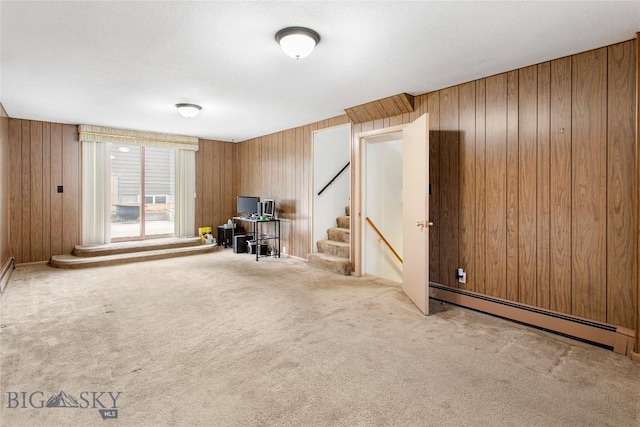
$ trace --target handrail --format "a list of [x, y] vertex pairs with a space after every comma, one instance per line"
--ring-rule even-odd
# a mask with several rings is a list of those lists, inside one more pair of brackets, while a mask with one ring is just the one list
[[346, 169], [350, 165], [350, 161], [345, 164], [345, 165], [326, 185], [318, 192], [318, 196], [319, 196], [336, 180]]
[[380, 231], [369, 217], [365, 217], [366, 221], [371, 225], [374, 230], [384, 242], [387, 246], [401, 263], [403, 263], [403, 259], [402, 258], [382, 234]]

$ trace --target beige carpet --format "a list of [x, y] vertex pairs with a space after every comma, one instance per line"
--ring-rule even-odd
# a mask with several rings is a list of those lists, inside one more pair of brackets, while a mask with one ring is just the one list
[[[640, 365], [610, 351], [446, 304], [432, 302], [432, 315], [424, 318], [395, 284], [374, 278], [343, 277], [320, 271], [294, 259], [256, 259], [227, 249], [211, 254], [84, 270], [60, 270], [42, 266], [18, 268], [1, 298], [0, 329], [0, 426], [493, 426], [640, 426]], [[54, 394], [53, 404], [79, 407], [39, 408]]]

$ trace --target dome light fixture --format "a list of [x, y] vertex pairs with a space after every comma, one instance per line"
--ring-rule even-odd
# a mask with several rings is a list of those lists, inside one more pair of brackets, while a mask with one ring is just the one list
[[285, 53], [289, 56], [298, 60], [307, 56], [311, 53], [320, 40], [320, 35], [316, 32], [310, 29], [302, 27], [287, 27], [277, 32], [275, 38]]
[[175, 106], [180, 114], [184, 117], [188, 118], [192, 118], [198, 115], [202, 108], [201, 106], [195, 104], [185, 103], [179, 103], [175, 105]]

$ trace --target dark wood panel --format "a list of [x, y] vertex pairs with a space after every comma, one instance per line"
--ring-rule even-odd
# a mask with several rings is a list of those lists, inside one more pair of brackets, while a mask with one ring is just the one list
[[549, 309], [550, 305], [550, 269], [549, 265], [550, 247], [550, 62], [538, 65], [538, 82], [537, 105], [538, 109], [537, 138], [537, 216], [536, 236], [537, 248], [536, 306]]
[[22, 243], [22, 251], [20, 261], [26, 263], [34, 261], [31, 256], [31, 200], [31, 169], [30, 156], [31, 148], [30, 122], [26, 120], [21, 120], [21, 129], [22, 153], [21, 160], [22, 164], [21, 171], [21, 179], [19, 183], [22, 189], [21, 196], [21, 208], [22, 210], [21, 229], [15, 231], [19, 232]]
[[21, 235], [22, 224], [22, 129], [21, 120], [13, 119], [9, 119], [9, 165], [10, 183], [9, 206], [9, 215], [10, 237], [9, 242], [11, 254], [17, 263], [22, 262], [22, 233]]
[[635, 123], [632, 116], [627, 112], [635, 110], [635, 43], [631, 41], [608, 47], [608, 90], [607, 180], [607, 322], [630, 328], [634, 328], [634, 304], [637, 300], [636, 288], [628, 285], [634, 283], [634, 270], [637, 257], [637, 243], [634, 236], [634, 229], [638, 219], [634, 213], [634, 200], [636, 195], [633, 186], [627, 184], [635, 180], [635, 160], [636, 156], [634, 134]]
[[519, 279], [518, 301], [535, 306], [536, 298], [536, 230], [537, 212], [536, 197], [537, 149], [536, 145], [537, 125], [537, 68], [533, 66], [519, 70], [519, 193]]
[[63, 178], [64, 191], [63, 194], [63, 240], [62, 247], [63, 253], [67, 254], [71, 253], [75, 246], [81, 243], [81, 177], [80, 144], [78, 140], [78, 136], [77, 127], [72, 125], [62, 125]]
[[573, 179], [572, 184], [573, 226], [572, 235], [573, 241], [572, 286], [573, 300], [572, 314], [599, 321], [606, 321], [606, 157], [607, 57], [607, 49], [603, 48], [573, 56], [572, 72], [573, 76], [572, 95], [572, 161]]
[[197, 230], [203, 223], [203, 215], [204, 210], [203, 201], [204, 173], [204, 154], [203, 145], [205, 144], [205, 140], [199, 139], [199, 149], [196, 153], [196, 190], [195, 213], [195, 226], [194, 235], [197, 235]]
[[440, 91], [440, 140], [439, 144], [440, 158], [440, 178], [441, 194], [440, 201], [442, 205], [440, 225], [440, 238], [441, 246], [439, 263], [442, 267], [440, 271], [442, 283], [449, 286], [458, 286], [456, 271], [458, 267], [459, 210], [459, 160], [458, 115], [459, 111], [458, 100], [458, 85], [450, 88]]
[[42, 201], [43, 205], [42, 229], [47, 231], [42, 234], [42, 260], [49, 260], [51, 256], [51, 234], [49, 230], [51, 230], [51, 199], [54, 188], [51, 184], [51, 165], [52, 161], [51, 150], [51, 123], [44, 121], [42, 131], [42, 156], [43, 160], [42, 173], [42, 180], [43, 196]]
[[30, 259], [33, 261], [39, 261], [43, 259], [42, 249], [43, 243], [42, 236], [45, 231], [43, 228], [43, 182], [43, 131], [42, 122], [36, 121], [29, 122], [31, 139], [30, 150], [30, 164], [31, 170], [30, 181], [30, 192], [31, 196], [30, 211], [31, 220], [30, 247]]
[[51, 255], [59, 255], [64, 254], [63, 249], [63, 194], [53, 190], [59, 185], [63, 185], [63, 161], [62, 138], [62, 124], [56, 123], [51, 123], [51, 139], [50, 143], [51, 147], [50, 151], [51, 155], [51, 169], [50, 173], [52, 186], [50, 221], [51, 220], [50, 242], [51, 248]]
[[571, 187], [571, 86], [571, 58], [568, 57], [551, 62], [551, 105], [550, 126], [551, 130], [550, 139], [551, 148], [550, 161], [550, 260], [549, 264], [550, 272], [550, 309], [565, 313], [571, 313], [571, 270], [572, 266], [571, 243], [572, 206]]
[[443, 267], [440, 262], [441, 257], [442, 213], [442, 195], [443, 189], [441, 185], [440, 174], [441, 165], [439, 124], [440, 112], [440, 91], [428, 94], [427, 106], [429, 117], [429, 177], [432, 187], [432, 192], [429, 202], [429, 217], [434, 226], [429, 229], [429, 277], [430, 281], [442, 284], [445, 276]]
[[396, 95], [345, 109], [345, 112], [354, 124], [363, 123], [411, 112], [414, 110], [414, 97], [405, 93]]
[[500, 74], [486, 79], [486, 232], [486, 285], [485, 292], [490, 295], [502, 298], [506, 298], [506, 168], [507, 152], [506, 148], [507, 114], [507, 81], [506, 74]]
[[475, 196], [477, 213], [476, 224], [476, 260], [475, 264], [476, 268], [475, 292], [486, 293], [486, 181], [486, 79], [481, 79], [476, 82], [476, 179]]
[[461, 288], [475, 291], [477, 278], [475, 265], [476, 239], [476, 201], [475, 197], [476, 187], [476, 90], [475, 82], [460, 85], [459, 96], [459, 103], [460, 109], [459, 118], [460, 180], [459, 203], [460, 210], [459, 241], [459, 266], [467, 271], [467, 279], [466, 284], [460, 284]]
[[518, 226], [519, 200], [519, 121], [518, 117], [519, 111], [519, 71], [512, 71], [507, 74], [507, 160], [506, 193], [507, 209], [506, 216], [507, 220], [506, 269], [506, 294], [508, 299], [517, 301], [519, 296], [518, 276], [519, 244], [519, 230]]

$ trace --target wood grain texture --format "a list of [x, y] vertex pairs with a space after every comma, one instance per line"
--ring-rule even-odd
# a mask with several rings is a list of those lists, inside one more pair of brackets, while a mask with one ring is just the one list
[[43, 241], [42, 236], [45, 231], [43, 228], [43, 138], [43, 122], [33, 121], [30, 124], [30, 134], [31, 138], [30, 151], [30, 159], [31, 173], [29, 181], [30, 185], [31, 202], [29, 207], [31, 218], [30, 249], [30, 260], [41, 260], [43, 251]]
[[430, 159], [429, 166], [429, 178], [432, 188], [432, 192], [429, 202], [429, 220], [435, 224], [429, 231], [429, 280], [438, 283], [443, 283], [445, 275], [444, 267], [440, 261], [442, 258], [441, 252], [442, 246], [442, 201], [443, 189], [441, 185], [440, 171], [441, 167], [440, 142], [440, 91], [429, 93], [427, 99], [427, 107], [429, 115], [429, 141], [430, 145], [429, 152]]
[[571, 58], [568, 57], [551, 62], [551, 89], [550, 142], [551, 146], [550, 161], [550, 259], [549, 263], [550, 275], [550, 309], [565, 313], [571, 313], [572, 301], [571, 289], [572, 249], [572, 208], [571, 185], [572, 180], [571, 157], [571, 86]]
[[399, 94], [345, 109], [345, 112], [354, 124], [369, 122], [381, 119], [408, 113], [414, 111], [414, 97], [405, 93]]
[[476, 231], [476, 263], [475, 261], [476, 271], [470, 271], [469, 274], [476, 277], [475, 286], [475, 292], [486, 293], [486, 234], [487, 230], [486, 225], [486, 179], [487, 175], [486, 166], [486, 79], [476, 80], [476, 180], [475, 195], [477, 214]]
[[57, 255], [64, 254], [62, 242], [63, 230], [63, 193], [57, 193], [55, 190], [58, 185], [63, 185], [63, 158], [62, 141], [63, 137], [62, 128], [62, 124], [56, 123], [51, 123], [51, 139], [50, 143], [51, 161], [51, 171], [50, 173], [52, 185], [51, 190], [51, 209], [50, 213], [51, 227], [50, 237], [51, 255]]
[[486, 220], [486, 285], [485, 292], [490, 295], [501, 298], [506, 298], [506, 172], [507, 152], [506, 148], [507, 114], [507, 81], [506, 74], [500, 74], [486, 79]]
[[21, 182], [22, 176], [22, 145], [21, 120], [10, 119], [9, 122], [9, 151], [10, 155], [9, 159], [10, 179], [9, 212], [9, 219], [10, 237], [9, 242], [11, 255], [15, 258], [18, 263], [22, 258], [22, 236], [21, 232], [22, 226], [22, 186]]
[[75, 246], [81, 243], [81, 227], [82, 223], [81, 210], [81, 184], [82, 180], [81, 173], [81, 146], [78, 140], [77, 126], [69, 125], [62, 125], [63, 179], [64, 190], [63, 197], [63, 238], [62, 247], [63, 253], [70, 254]]
[[22, 251], [16, 262], [31, 262], [37, 261], [31, 258], [31, 184], [31, 155], [31, 129], [29, 121], [21, 121], [21, 136], [22, 146], [21, 160], [22, 164], [21, 171], [21, 177], [18, 185], [22, 188], [21, 195], [21, 219], [22, 227], [18, 230], [12, 230], [20, 235], [22, 247]]
[[475, 291], [477, 278], [475, 274], [477, 270], [475, 266], [476, 260], [475, 254], [477, 250], [476, 241], [476, 215], [477, 211], [475, 194], [476, 190], [476, 88], [475, 81], [460, 86], [459, 95], [459, 134], [460, 142], [459, 146], [460, 166], [460, 190], [458, 195], [460, 212], [459, 235], [459, 260], [458, 265], [466, 271], [472, 271], [475, 275], [468, 275], [466, 283], [458, 286], [468, 290]]
[[507, 207], [506, 216], [507, 222], [506, 263], [506, 291], [507, 299], [517, 301], [519, 296], [518, 278], [519, 264], [519, 230], [518, 226], [519, 202], [519, 182], [518, 178], [520, 170], [519, 157], [519, 121], [518, 117], [519, 109], [519, 75], [518, 71], [507, 72], [507, 161], [506, 194]]
[[9, 239], [10, 231], [10, 172], [10, 148], [9, 125], [9, 118], [0, 102], [0, 266], [4, 265], [12, 257]]
[[526, 304], [535, 305], [536, 299], [536, 230], [537, 212], [536, 199], [537, 149], [536, 145], [537, 127], [537, 69], [535, 65], [519, 70], [520, 99], [519, 112], [519, 171], [519, 248], [519, 262], [518, 301]]
[[[51, 198], [55, 188], [51, 184], [51, 167], [52, 163], [51, 148], [51, 123], [47, 122], [42, 122], [42, 157], [43, 161], [42, 170], [42, 213], [42, 230], [51, 230]], [[44, 232], [42, 236], [41, 246], [42, 250], [41, 259], [51, 259], [51, 232]]]
[[536, 306], [549, 309], [550, 305], [550, 269], [549, 265], [550, 259], [550, 62], [538, 64], [537, 113], [537, 200], [536, 254]]
[[606, 168], [606, 148], [607, 133], [606, 129], [607, 85], [607, 49], [603, 48], [573, 56], [572, 70], [573, 74], [572, 133], [572, 158], [573, 180], [572, 196], [573, 216], [572, 243], [573, 265], [572, 287], [573, 301], [572, 314], [599, 321], [606, 320]]
[[459, 109], [458, 100], [459, 94], [457, 85], [450, 88], [440, 91], [440, 136], [439, 147], [441, 167], [440, 172], [440, 185], [442, 189], [440, 200], [442, 205], [440, 225], [440, 258], [439, 263], [441, 267], [440, 272], [442, 283], [446, 285], [457, 287], [458, 283], [456, 272], [458, 267], [459, 233], [459, 217], [460, 213], [459, 200], [460, 191], [459, 182], [459, 141], [458, 120]]
[[634, 303], [637, 299], [636, 289], [628, 284], [634, 283], [634, 270], [638, 255], [634, 229], [638, 219], [634, 213], [634, 201], [637, 192], [627, 183], [635, 179], [635, 163], [636, 153], [634, 129], [634, 120], [627, 112], [635, 109], [634, 80], [633, 66], [636, 62], [634, 41], [630, 41], [608, 47], [607, 130], [607, 231], [607, 322], [632, 327], [633, 323]]

